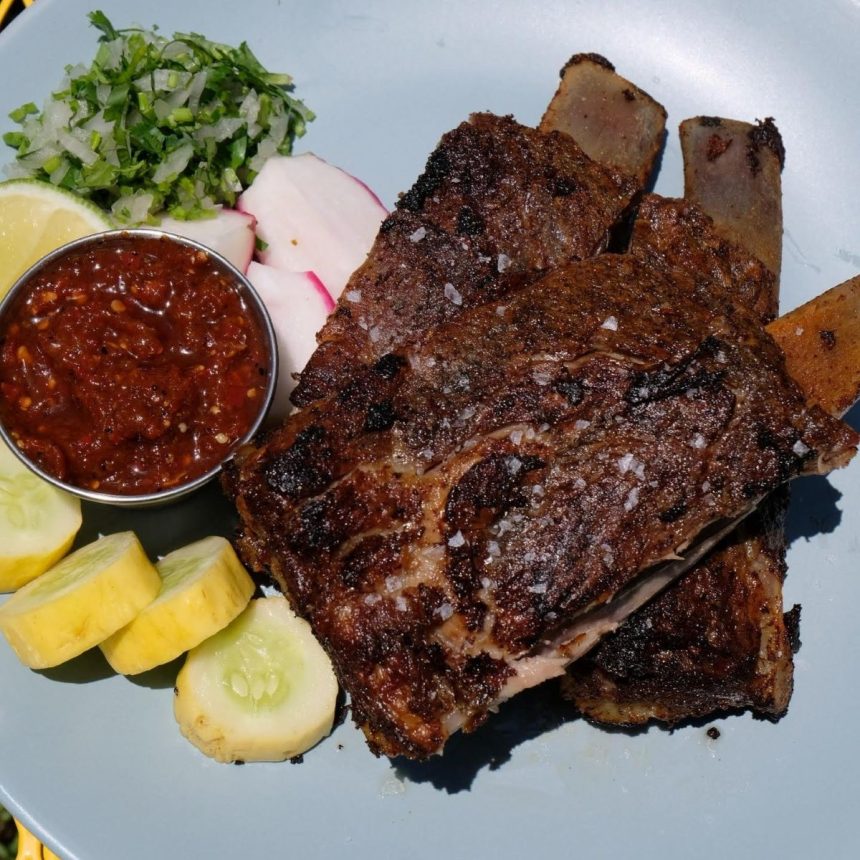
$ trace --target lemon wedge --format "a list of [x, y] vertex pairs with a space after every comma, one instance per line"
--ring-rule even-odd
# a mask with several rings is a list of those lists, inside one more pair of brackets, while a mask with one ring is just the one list
[[75, 497], [57, 489], [30, 471], [0, 438], [0, 549], [0, 592], [14, 590], [24, 585], [49, 568], [69, 550], [82, 522], [80, 501]]
[[80, 654], [99, 643], [125, 625], [156, 597], [161, 587], [161, 580], [133, 532], [121, 532], [102, 538], [79, 549], [12, 595], [0, 608], [0, 628], [21, 661], [27, 666], [37, 669], [53, 667]]
[[224, 628], [247, 606], [255, 587], [253, 581], [242, 565], [229, 542], [222, 537], [208, 537], [168, 554], [155, 565], [163, 581], [158, 597], [138, 614], [130, 623], [102, 642], [100, 647], [111, 666], [120, 674], [133, 675], [169, 662]]
[[78, 238], [111, 229], [111, 222], [99, 208], [69, 192], [47, 183], [29, 179], [0, 182], [0, 285], [0, 300], [4, 296], [17, 278], [42, 257], [64, 244]]
[[174, 713], [183, 735], [205, 754], [221, 762], [244, 761], [281, 761], [306, 752], [332, 730], [338, 691], [338, 686], [330, 660], [305, 621], [294, 614], [284, 597], [256, 598], [229, 626], [190, 652], [176, 682]]

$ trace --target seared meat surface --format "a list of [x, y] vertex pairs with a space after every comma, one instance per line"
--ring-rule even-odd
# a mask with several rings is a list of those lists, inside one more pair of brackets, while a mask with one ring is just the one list
[[642, 185], [615, 168], [590, 160], [571, 136], [558, 132], [543, 133], [518, 124], [513, 119], [479, 113], [443, 137], [414, 186], [400, 198], [395, 211], [384, 223], [367, 261], [357, 270], [319, 337], [320, 345], [302, 374], [292, 398], [297, 405], [305, 405], [336, 390], [353, 377], [357, 361], [368, 365], [401, 344], [456, 317], [464, 309], [494, 300], [569, 261], [591, 257], [605, 247], [611, 227], [621, 218]]
[[[636, 725], [655, 719], [671, 723], [721, 710], [748, 707], [775, 717], [786, 710], [792, 690], [793, 666], [790, 633], [784, 621], [781, 584], [785, 573], [783, 524], [788, 492], [782, 491], [771, 497], [710, 555], [570, 667], [563, 684], [564, 692], [589, 718], [608, 724]], [[685, 168], [685, 201], [695, 203], [686, 220], [673, 207], [659, 207], [658, 218], [643, 219], [634, 242], [653, 248], [679, 265], [706, 272], [705, 290], [715, 276], [725, 290], [767, 323], [776, 315], [782, 227], [780, 196], [780, 172], [784, 156], [781, 139], [771, 120], [754, 125], [706, 116], [680, 124]], [[703, 210], [713, 217], [713, 227], [693, 245], [689, 237], [696, 227], [688, 217], [703, 218]], [[736, 250], [729, 257], [720, 251], [727, 239]], [[702, 249], [715, 251], [712, 263], [702, 257]], [[695, 260], [684, 259], [692, 251]]]
[[777, 490], [710, 555], [604, 639], [593, 650], [570, 666], [563, 682], [564, 692], [588, 718], [602, 723], [629, 726], [638, 725], [653, 719], [671, 723], [724, 710], [750, 707], [762, 714], [779, 715], [786, 709], [792, 689], [792, 639], [797, 629], [794, 613], [784, 620], [781, 587], [785, 572], [783, 528], [787, 494]]
[[[807, 409], [800, 391], [785, 375], [780, 351], [752, 315], [718, 288], [706, 292], [692, 275], [651, 248], [643, 257], [607, 255], [565, 267], [500, 302], [476, 308], [356, 374], [338, 393], [299, 412], [257, 449], [244, 452], [229, 480], [245, 526], [240, 548], [253, 567], [270, 569], [328, 649], [352, 701], [354, 714], [376, 751], [420, 757], [438, 751], [453, 731], [478, 725], [495, 703], [556, 673], [590, 644], [587, 612], [608, 603], [662, 564], [685, 555], [701, 534], [745, 515], [767, 494], [797, 473], [824, 471], [850, 458], [856, 434], [816, 408]], [[650, 200], [644, 223], [654, 223], [659, 210], [686, 211], [671, 201]]]
[[[523, 688], [557, 675], [661, 587], [692, 565], [772, 490], [799, 473], [825, 471], [850, 459], [857, 441], [854, 432], [807, 404], [783, 368], [781, 353], [759, 324], [763, 308], [772, 301], [766, 268], [713, 231], [711, 221], [691, 205], [649, 197], [637, 227], [637, 253], [593, 258], [640, 191], [649, 165], [628, 166], [626, 172], [590, 161], [587, 151], [614, 165], [624, 161], [604, 154], [614, 137], [588, 122], [589, 145], [581, 149], [563, 134], [528, 130], [509, 119], [479, 115], [444, 138], [423, 175], [384, 225], [370, 255], [349, 284], [293, 397], [303, 408], [259, 444], [243, 451], [224, 477], [243, 520], [238, 549], [253, 568], [270, 571], [325, 645], [351, 698], [353, 714], [376, 752], [422, 758], [440, 750], [453, 731], [477, 727], [491, 709]], [[662, 133], [662, 112], [644, 94], [612, 85], [613, 97], [650, 113], [647, 136]], [[581, 59], [564, 76], [595, 71]], [[652, 159], [657, 147], [644, 141], [637, 151]]]

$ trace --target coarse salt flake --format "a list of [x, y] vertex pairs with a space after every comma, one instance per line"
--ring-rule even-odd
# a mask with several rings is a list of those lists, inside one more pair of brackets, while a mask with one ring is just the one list
[[574, 423], [574, 428], [579, 431], [585, 430], [590, 426], [591, 422], [587, 420], [581, 419], [577, 419]]
[[614, 554], [611, 547], [607, 543], [603, 543], [599, 546], [603, 553], [603, 561], [608, 567], [613, 565], [614, 560]]
[[520, 430], [513, 430], [509, 435], [510, 440], [514, 445], [518, 445], [521, 443], [523, 436], [523, 432]]
[[507, 472], [511, 475], [515, 475], [519, 472], [522, 467], [522, 462], [519, 458], [515, 457], [509, 457], [506, 463]]
[[634, 454], [627, 452], [617, 462], [617, 466], [621, 474], [625, 474], [628, 470], [635, 470], [636, 458]]
[[436, 608], [435, 612], [443, 621], [448, 619], [452, 616], [454, 612], [453, 607], [450, 603], [445, 602]]
[[416, 229], [409, 237], [409, 240], [414, 243], [420, 242], [421, 240], [425, 238], [427, 232], [425, 227], [421, 226]]
[[603, 322], [600, 327], [607, 330], [616, 331], [618, 328], [618, 322], [616, 316], [608, 316]]
[[452, 302], [454, 305], [458, 306], [462, 305], [463, 300], [460, 292], [456, 289], [452, 283], [449, 282], [445, 284], [443, 289], [445, 298]]
[[348, 290], [345, 295], [346, 300], [352, 303], [357, 303], [361, 301], [362, 295], [361, 290]]
[[497, 261], [497, 269], [500, 274], [510, 267], [511, 263], [511, 258], [507, 255], [503, 253], [499, 253]]
[[706, 441], [704, 437], [701, 433], [696, 433], [691, 440], [690, 443], [691, 446], [697, 449], [702, 449], [706, 447]]
[[799, 438], [794, 444], [792, 449], [793, 453], [799, 457], [802, 457], [809, 453], [811, 449], [801, 440]]
[[471, 405], [466, 407], [460, 411], [459, 416], [461, 420], [465, 421], [473, 417], [476, 413], [476, 407]]
[[447, 542], [449, 547], [456, 548], [463, 546], [466, 543], [465, 538], [462, 533], [459, 529], [453, 536], [449, 538]]
[[624, 510], [628, 512], [637, 506], [639, 501], [639, 487], [633, 487], [626, 496], [624, 503]]

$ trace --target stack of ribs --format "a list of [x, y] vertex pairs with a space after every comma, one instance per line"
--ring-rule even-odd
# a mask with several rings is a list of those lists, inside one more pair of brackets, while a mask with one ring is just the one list
[[[852, 458], [858, 435], [806, 395], [787, 370], [775, 316], [779, 265], [781, 141], [771, 122], [751, 126], [703, 117], [685, 124], [686, 199], [642, 196], [664, 135], [665, 110], [596, 55], [576, 55], [563, 71], [562, 84], [537, 130], [508, 118], [479, 113], [443, 137], [414, 186], [401, 197], [327, 323], [293, 396], [298, 411], [235, 459], [224, 479], [241, 515], [240, 551], [249, 566], [272, 575], [328, 651], [374, 752], [423, 758], [441, 751], [454, 731], [474, 729], [507, 698], [546, 679], [564, 676], [567, 693], [594, 719], [625, 723], [677, 718], [743, 705], [778, 714], [791, 689], [791, 647], [781, 604], [783, 486], [799, 474], [823, 474]], [[617, 246], [634, 216], [632, 238], [623, 254]]]

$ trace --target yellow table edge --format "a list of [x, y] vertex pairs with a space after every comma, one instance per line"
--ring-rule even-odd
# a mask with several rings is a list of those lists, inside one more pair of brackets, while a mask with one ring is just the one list
[[16, 860], [61, 860], [58, 856], [43, 844], [28, 830], [24, 826], [20, 821], [14, 819], [18, 832], [18, 847]]

